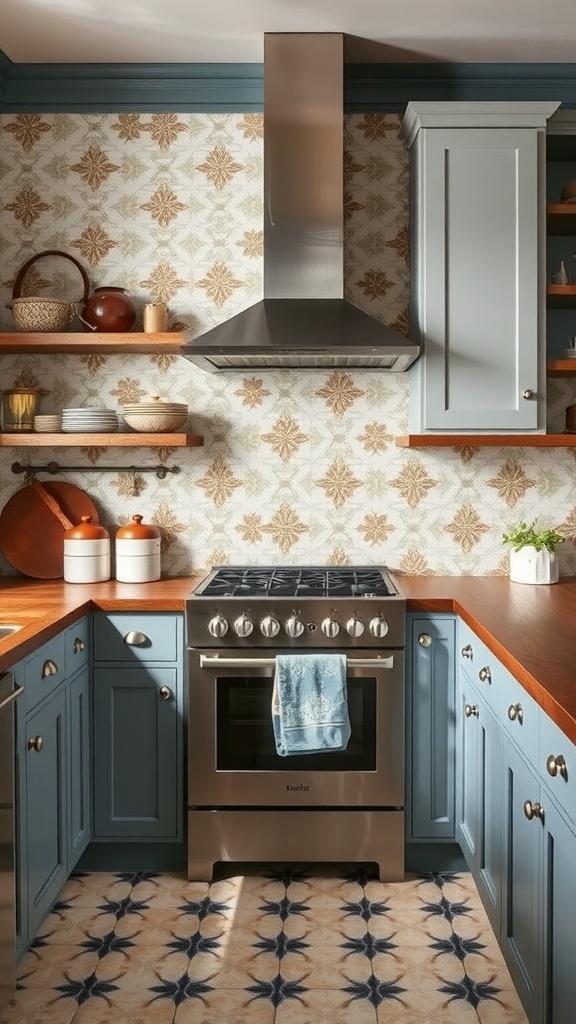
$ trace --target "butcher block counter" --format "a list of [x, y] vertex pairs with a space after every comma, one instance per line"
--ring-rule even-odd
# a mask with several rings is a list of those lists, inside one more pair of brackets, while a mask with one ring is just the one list
[[[449, 611], [460, 615], [572, 741], [576, 743], [576, 577], [563, 578], [557, 585], [535, 586], [512, 583], [505, 577], [475, 577], [397, 576], [398, 581], [406, 596], [410, 610], [426, 612]], [[4, 577], [0, 582], [0, 624], [12, 623], [21, 627], [16, 633], [0, 640], [0, 671], [8, 668], [83, 615], [92, 611], [184, 611], [186, 598], [203, 577], [191, 576], [141, 584], [127, 584], [114, 581], [91, 585], [69, 584], [59, 580], [46, 582], [19, 577]]]

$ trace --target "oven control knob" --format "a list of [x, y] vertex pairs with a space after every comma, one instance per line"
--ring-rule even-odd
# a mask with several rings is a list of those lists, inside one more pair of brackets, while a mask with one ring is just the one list
[[350, 637], [355, 638], [359, 638], [363, 633], [365, 628], [363, 622], [356, 616], [354, 616], [348, 620], [346, 624], [346, 629]]
[[321, 632], [328, 638], [335, 638], [338, 634], [340, 630], [340, 626], [336, 620], [330, 617], [323, 619], [321, 626]]
[[219, 612], [208, 622], [208, 630], [212, 637], [223, 638], [228, 631], [228, 622]]
[[260, 630], [263, 636], [267, 638], [273, 638], [279, 633], [280, 625], [274, 614], [269, 614], [262, 619], [260, 623]]
[[381, 639], [387, 635], [389, 628], [387, 622], [381, 615], [376, 616], [370, 621], [369, 626], [370, 633], [376, 638]]
[[245, 614], [243, 614], [236, 619], [233, 625], [234, 630], [237, 636], [241, 638], [246, 638], [253, 632], [253, 624], [250, 618]]
[[290, 638], [297, 638], [301, 636], [304, 631], [304, 623], [294, 614], [285, 622], [285, 631]]

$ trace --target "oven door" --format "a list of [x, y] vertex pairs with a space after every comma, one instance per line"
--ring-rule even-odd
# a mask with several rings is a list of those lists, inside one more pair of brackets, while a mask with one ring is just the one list
[[275, 656], [283, 651], [189, 650], [188, 753], [188, 804], [193, 807], [289, 807], [306, 806], [329, 807], [404, 807], [404, 659], [402, 650], [389, 650], [377, 656], [374, 651], [355, 650], [347, 662], [347, 689], [351, 736], [345, 751], [281, 757], [276, 752], [271, 711]]

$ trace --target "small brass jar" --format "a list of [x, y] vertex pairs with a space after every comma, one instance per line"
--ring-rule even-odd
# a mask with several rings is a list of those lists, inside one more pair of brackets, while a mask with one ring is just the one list
[[3, 390], [2, 411], [2, 432], [34, 432], [34, 417], [39, 410], [41, 398], [50, 392], [40, 388], [15, 388]]

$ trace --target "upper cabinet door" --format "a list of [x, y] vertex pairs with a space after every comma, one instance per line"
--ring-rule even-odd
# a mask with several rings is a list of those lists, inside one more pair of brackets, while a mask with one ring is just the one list
[[[420, 117], [417, 106], [409, 105], [403, 132], [411, 149], [412, 327], [419, 330], [424, 352], [411, 373], [411, 431], [473, 431], [481, 432], [534, 431], [545, 430], [544, 377], [545, 288], [543, 274], [544, 219], [545, 113], [539, 109], [532, 118], [542, 126], [527, 126], [519, 104], [503, 118], [502, 104], [447, 104], [436, 104], [436, 117]], [[551, 114], [555, 104], [539, 104]]]

